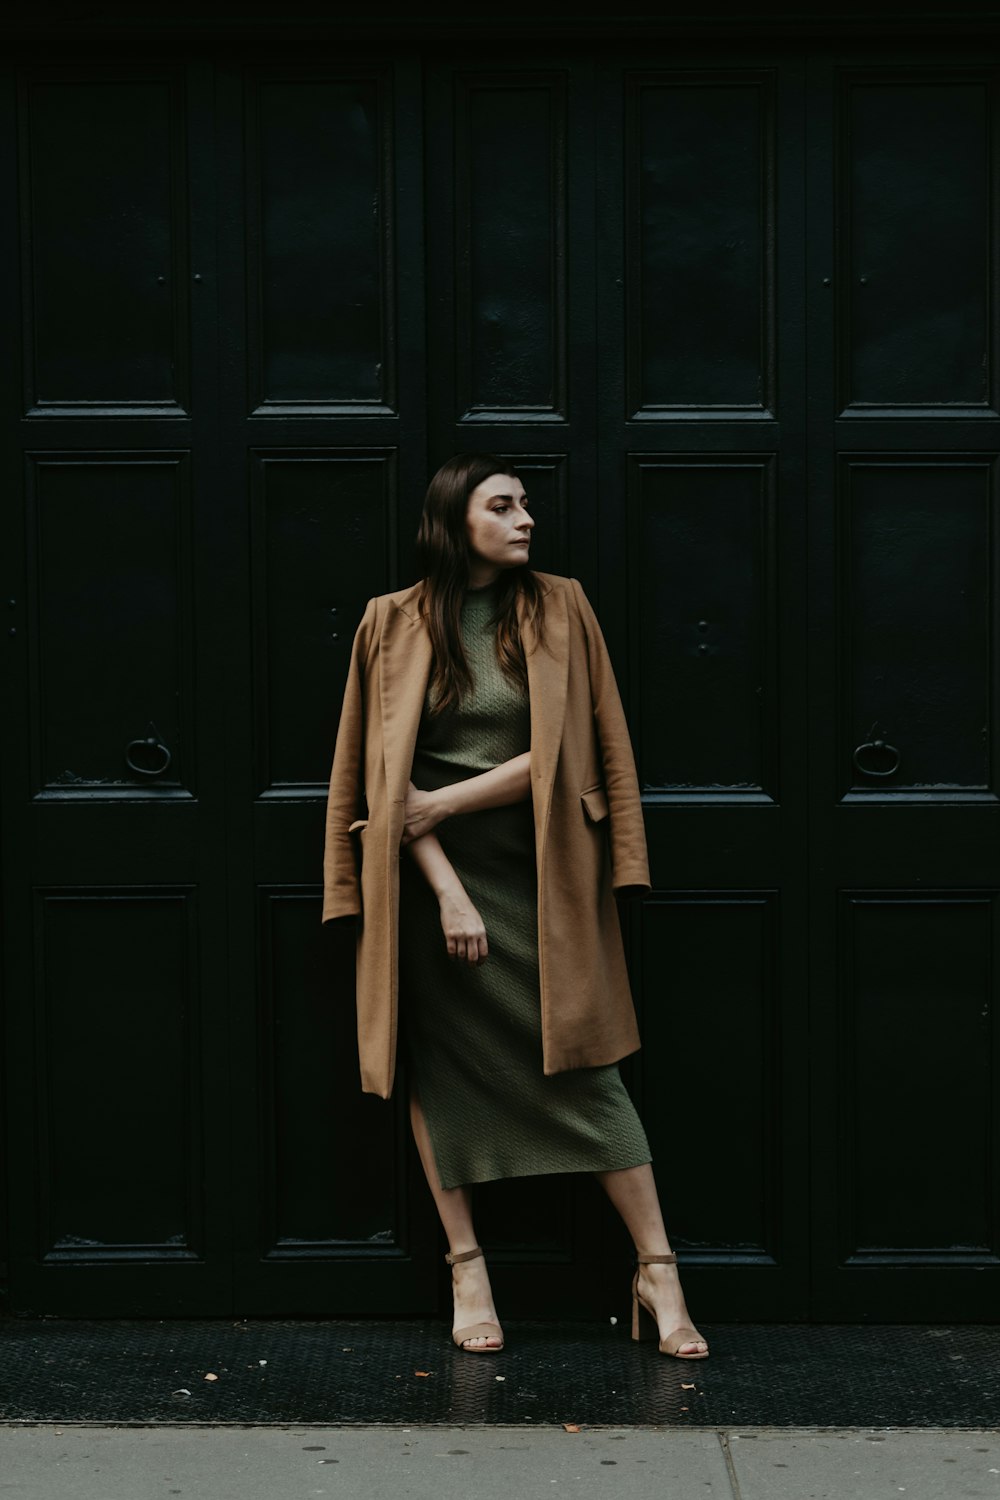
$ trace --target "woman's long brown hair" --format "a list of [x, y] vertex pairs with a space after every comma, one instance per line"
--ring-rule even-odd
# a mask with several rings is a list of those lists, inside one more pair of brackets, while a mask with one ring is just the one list
[[[460, 632], [461, 609], [470, 574], [466, 518], [469, 495], [485, 480], [498, 474], [517, 478], [516, 470], [509, 462], [489, 453], [460, 453], [449, 460], [434, 474], [427, 491], [417, 540], [419, 560], [424, 576], [422, 609], [426, 617], [433, 650], [431, 693], [434, 714], [459, 703], [463, 694], [472, 690], [473, 680]], [[542, 589], [536, 576], [524, 565], [500, 573], [501, 588], [495, 617], [497, 657], [503, 673], [527, 691], [527, 673], [518, 617], [519, 601], [523, 599], [526, 619], [530, 621], [540, 644], [542, 636]]]

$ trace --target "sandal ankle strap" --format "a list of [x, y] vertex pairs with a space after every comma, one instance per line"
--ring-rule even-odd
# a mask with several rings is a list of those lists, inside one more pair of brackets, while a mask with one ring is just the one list
[[676, 1263], [677, 1257], [674, 1252], [662, 1254], [649, 1254], [645, 1255], [637, 1253], [636, 1259], [638, 1265], [649, 1264], [669, 1264]]
[[448, 1264], [452, 1265], [470, 1260], [484, 1255], [484, 1250], [478, 1246], [471, 1250], [464, 1252], [453, 1253], [449, 1252], [445, 1254], [445, 1259]]

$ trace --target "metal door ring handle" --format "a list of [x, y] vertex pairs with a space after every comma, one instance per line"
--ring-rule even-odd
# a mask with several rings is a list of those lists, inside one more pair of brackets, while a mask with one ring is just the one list
[[[892, 775], [898, 770], [901, 760], [901, 753], [896, 747], [881, 739], [863, 742], [854, 750], [852, 758], [854, 766], [860, 774], [870, 777], [887, 777]], [[886, 753], [893, 757], [893, 764], [887, 769], [882, 770], [874, 769], [861, 764], [859, 757], [865, 750], [873, 750], [881, 754]]]
[[[153, 777], [162, 775], [170, 766], [172, 757], [170, 750], [154, 736], [134, 739], [126, 746], [125, 761], [130, 770], [139, 775]], [[139, 764], [133, 759], [132, 751], [139, 746], [143, 751], [158, 753], [162, 758], [162, 763], [151, 767]]]

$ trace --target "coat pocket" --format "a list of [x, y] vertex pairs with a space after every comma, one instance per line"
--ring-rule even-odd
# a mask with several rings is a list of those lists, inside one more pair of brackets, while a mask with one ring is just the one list
[[609, 806], [605, 789], [602, 785], [597, 785], [582, 792], [581, 799], [588, 816], [592, 822], [598, 822], [607, 817], [609, 813]]

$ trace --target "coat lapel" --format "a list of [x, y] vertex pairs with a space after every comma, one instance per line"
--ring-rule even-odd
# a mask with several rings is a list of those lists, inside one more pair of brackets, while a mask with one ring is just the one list
[[566, 707], [568, 673], [569, 635], [567, 608], [563, 591], [549, 588], [544, 599], [544, 642], [540, 646], [531, 627], [522, 617], [522, 637], [525, 649], [531, 716], [531, 769], [536, 828], [541, 830], [545, 828], [559, 753]]
[[413, 759], [420, 718], [429, 679], [432, 655], [430, 637], [414, 602], [393, 607], [387, 617], [381, 640], [380, 688], [383, 742], [387, 795], [390, 805], [405, 800]]

